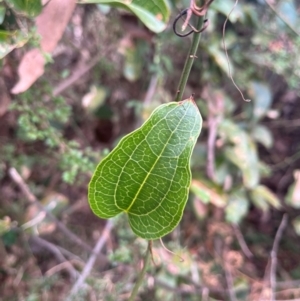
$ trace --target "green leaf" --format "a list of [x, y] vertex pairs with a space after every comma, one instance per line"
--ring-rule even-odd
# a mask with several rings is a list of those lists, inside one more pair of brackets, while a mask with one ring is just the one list
[[6, 1], [12, 9], [16, 9], [15, 10], [23, 13], [27, 16], [30, 17], [34, 17], [40, 14], [42, 10], [42, 5], [40, 0], [6, 0]]
[[[214, 43], [216, 44], [210, 44], [206, 46], [207, 52], [211, 57], [216, 64], [222, 71], [228, 75], [228, 62], [223, 50], [221, 50], [218, 48], [218, 44]], [[231, 72], [234, 73], [234, 67], [231, 62], [229, 62], [230, 66]]]
[[227, 203], [227, 197], [224, 193], [220, 191], [215, 187], [211, 187], [202, 181], [198, 180], [192, 180], [190, 190], [205, 204], [211, 203], [218, 207], [224, 207]]
[[178, 224], [181, 219], [187, 199], [191, 180], [190, 161], [191, 154], [201, 130], [202, 124], [202, 119], [198, 109], [192, 100], [188, 99], [178, 103], [173, 102], [159, 106], [139, 129], [124, 137], [113, 151], [104, 159], [99, 164], [90, 182], [88, 196], [90, 205], [94, 213], [102, 218], [111, 218], [122, 212], [128, 213], [129, 222], [134, 233], [139, 236], [146, 239], [157, 239], [171, 232]]
[[1, 3], [0, 5], [0, 26], [3, 22], [5, 17], [6, 10], [5, 5], [4, 7]]
[[138, 50], [136, 46], [132, 45], [131, 47], [127, 47], [125, 50], [125, 60], [123, 70], [123, 74], [126, 79], [131, 82], [135, 82], [136, 81], [140, 78], [142, 71], [142, 61], [141, 59], [137, 59], [139, 56]]
[[0, 60], [4, 57], [10, 52], [16, 48], [22, 47], [23, 46], [28, 42], [29, 38], [29, 36], [25, 35], [20, 31], [9, 32], [7, 31], [0, 30]]
[[293, 219], [292, 223], [295, 231], [298, 236], [300, 236], [300, 216], [297, 216], [297, 217]]
[[258, 186], [251, 190], [250, 194], [254, 204], [259, 208], [265, 211], [268, 209], [268, 203], [277, 209], [281, 208], [281, 205], [279, 200], [277, 197], [270, 189], [263, 185], [258, 185]]
[[227, 141], [235, 146], [227, 146], [225, 150], [225, 157], [229, 160], [241, 170], [243, 175], [243, 180], [244, 184], [247, 188], [251, 188], [255, 187], [258, 183], [260, 178], [259, 169], [259, 164], [257, 152], [255, 145], [247, 133], [240, 128], [239, 126], [227, 119], [222, 122], [219, 126], [219, 134]]
[[236, 224], [240, 222], [244, 216], [246, 216], [249, 207], [249, 203], [246, 197], [244, 190], [240, 190], [231, 194], [229, 197], [229, 201], [228, 205], [225, 209], [226, 220], [229, 222]]
[[106, 15], [110, 12], [111, 8], [109, 5], [102, 4], [98, 4], [97, 7], [104, 15]]
[[108, 94], [108, 92], [106, 88], [102, 86], [95, 86], [95, 85], [91, 87], [89, 92], [87, 94], [86, 93], [82, 99], [82, 106], [90, 113], [95, 113], [104, 103]]
[[80, 3], [89, 3], [106, 4], [117, 7], [123, 8], [128, 10], [135, 14], [148, 28], [154, 32], [158, 33], [164, 30], [169, 19], [170, 11], [166, 1], [164, 0], [81, 0]]
[[[297, 28], [298, 22], [299, 22], [299, 18], [296, 5], [295, 5], [294, 1], [284, 1], [280, 3], [276, 9], [288, 22], [293, 28]], [[284, 23], [281, 19], [277, 18], [277, 21], [281, 28], [283, 30], [286, 26], [285, 21]]]
[[8, 231], [11, 227], [11, 221], [9, 217], [5, 216], [4, 218], [0, 219], [0, 236], [1, 236]]
[[250, 96], [253, 101], [254, 105], [253, 114], [254, 120], [257, 121], [265, 116], [271, 105], [272, 101], [272, 94], [270, 89], [268, 85], [263, 83], [257, 82], [253, 82], [252, 81], [251, 86], [249, 93]]
[[254, 139], [259, 142], [267, 148], [268, 148], [272, 147], [273, 143], [273, 138], [271, 133], [269, 129], [266, 127], [262, 125], [258, 125], [254, 127], [251, 134]]
[[293, 184], [289, 186], [288, 192], [286, 196], [286, 203], [294, 208], [299, 209], [300, 207], [300, 170], [297, 170], [297, 168], [294, 172], [294, 178], [295, 180]]
[[216, 0], [210, 5], [211, 9], [215, 10], [224, 15], [227, 16], [230, 14], [229, 18], [230, 22], [234, 23], [243, 18], [243, 12], [240, 5], [238, 5], [231, 13], [232, 8], [234, 5], [234, 1], [230, 0], [231, 1]]

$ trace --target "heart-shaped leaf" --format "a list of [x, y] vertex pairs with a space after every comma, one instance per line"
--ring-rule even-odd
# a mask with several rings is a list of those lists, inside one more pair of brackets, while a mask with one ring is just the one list
[[200, 113], [193, 100], [188, 99], [178, 103], [173, 102], [159, 106], [139, 129], [124, 137], [113, 151], [98, 165], [89, 185], [89, 203], [94, 213], [102, 218], [111, 218], [122, 212], [127, 213], [132, 230], [137, 235], [146, 239], [157, 239], [171, 232], [177, 225], [181, 219], [187, 199], [191, 180], [190, 161], [191, 154], [201, 130], [202, 120]]
[[169, 8], [165, 0], [81, 0], [80, 3], [90, 3], [105, 4], [117, 7], [123, 8], [130, 11], [136, 15], [148, 28], [154, 32], [158, 33], [162, 31], [166, 28], [166, 24], [169, 20], [170, 12]]

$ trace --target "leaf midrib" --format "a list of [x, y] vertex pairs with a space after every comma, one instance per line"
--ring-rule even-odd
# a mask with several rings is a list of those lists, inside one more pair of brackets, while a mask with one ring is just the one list
[[[152, 171], [153, 170], [165, 149], [167, 145], [174, 133], [181, 123], [182, 120], [185, 116], [187, 111], [186, 109], [185, 113], [180, 120], [180, 121], [176, 127], [175, 130], [173, 130], [167, 142], [166, 142], [164, 147], [159, 155], [158, 155], [156, 160], [150, 170], [147, 174], [141, 185], [136, 194], [133, 200], [127, 209], [125, 210], [124, 211], [128, 213], [131, 207], [132, 207], [136, 200], [140, 192], [144, 186], [144, 185]], [[177, 105], [182, 105], [180, 104], [179, 104]], [[174, 109], [176, 109], [175, 107]]]

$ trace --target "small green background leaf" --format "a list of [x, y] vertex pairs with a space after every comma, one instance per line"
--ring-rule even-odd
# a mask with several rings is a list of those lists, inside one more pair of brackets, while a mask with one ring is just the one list
[[94, 213], [103, 219], [113, 217], [122, 212], [127, 212], [132, 230], [137, 235], [146, 239], [157, 239], [171, 232], [177, 225], [181, 219], [187, 199], [191, 180], [190, 161], [191, 154], [201, 130], [202, 119], [198, 109], [192, 100], [188, 99], [179, 103], [173, 102], [159, 106], [152, 114], [142, 127], [123, 138], [118, 145], [98, 166], [89, 185], [89, 203]]
[[41, 13], [42, 9], [42, 7], [41, 0], [6, 0], [6, 1], [9, 5], [12, 8], [19, 12], [23, 13], [27, 16], [30, 17], [34, 17]]
[[11, 32], [0, 30], [0, 60], [4, 57], [9, 53], [16, 48], [22, 47], [23, 46], [28, 42], [29, 38], [29, 36], [24, 35], [20, 30], [12, 32]]
[[299, 209], [300, 207], [300, 170], [295, 170], [294, 172], [294, 176], [295, 180], [293, 184], [289, 186], [288, 192], [286, 196], [286, 203], [294, 208]]
[[5, 16], [6, 9], [0, 2], [0, 25], [3, 23]]
[[269, 204], [277, 209], [281, 209], [281, 205], [279, 200], [277, 196], [273, 193], [271, 191], [269, 188], [263, 185], [259, 185], [253, 189], [250, 193], [253, 202], [256, 206], [264, 211], [268, 211]]
[[239, 223], [242, 219], [242, 218], [246, 216], [249, 207], [249, 203], [245, 194], [245, 191], [242, 189], [233, 193], [229, 196], [229, 201], [228, 205], [225, 210], [226, 219], [227, 221], [235, 224]]
[[220, 135], [225, 141], [230, 143], [230, 146], [226, 146], [225, 150], [225, 154], [226, 158], [239, 168], [242, 172], [244, 185], [248, 188], [252, 188], [256, 186], [259, 182], [260, 177], [259, 172], [259, 164], [257, 152], [256, 147], [254, 143], [247, 133], [243, 130], [237, 125], [231, 121], [226, 119], [219, 125], [219, 131]]
[[251, 97], [251, 99], [253, 99], [254, 108], [253, 109], [253, 117], [255, 121], [257, 121], [264, 117], [269, 109], [272, 103], [272, 94], [268, 85], [263, 83], [257, 82], [253, 82], [252, 81], [251, 86], [249, 93]]
[[271, 133], [269, 129], [266, 127], [262, 125], [258, 125], [254, 127], [251, 134], [255, 141], [259, 142], [267, 148], [271, 148], [273, 144], [273, 138]]
[[211, 187], [208, 185], [203, 181], [197, 180], [193, 180], [190, 189], [202, 202], [206, 204], [211, 203], [218, 207], [224, 207], [227, 203], [227, 197], [223, 192], [219, 191], [218, 191], [216, 187]]
[[158, 33], [164, 30], [169, 19], [170, 11], [166, 1], [164, 0], [81, 0], [80, 3], [90, 3], [105, 4], [117, 7], [123, 8], [130, 11], [136, 15], [148, 28], [154, 32]]

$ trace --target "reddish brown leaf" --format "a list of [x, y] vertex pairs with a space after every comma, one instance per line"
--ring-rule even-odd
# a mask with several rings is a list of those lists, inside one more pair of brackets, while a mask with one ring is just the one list
[[[55, 48], [58, 42], [61, 38], [71, 16], [76, 4], [75, 0], [52, 0], [44, 7], [43, 11], [36, 19], [37, 32], [41, 35], [41, 49], [42, 51], [51, 53]], [[29, 51], [23, 57], [18, 68], [19, 80], [13, 88], [12, 87], [11, 93], [16, 94], [24, 92], [44, 73], [45, 58], [40, 50], [36, 48]]]

